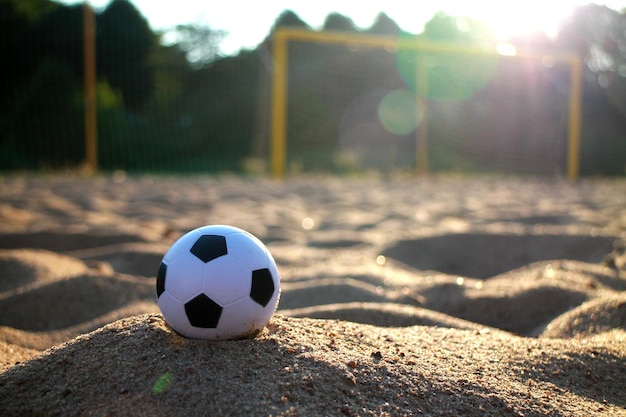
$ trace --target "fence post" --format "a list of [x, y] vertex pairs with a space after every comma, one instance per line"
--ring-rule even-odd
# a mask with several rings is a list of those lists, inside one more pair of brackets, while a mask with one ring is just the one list
[[96, 173], [98, 169], [97, 123], [96, 104], [96, 74], [95, 29], [95, 18], [94, 11], [86, 0], [83, 9], [83, 38], [84, 60], [84, 84], [85, 138], [86, 166], [90, 173]]
[[271, 161], [272, 177], [279, 179], [284, 178], [286, 161], [286, 121], [287, 69], [287, 41], [282, 30], [278, 29], [275, 33], [273, 39], [273, 77], [272, 104], [271, 137], [272, 135]]
[[567, 170], [568, 178], [573, 181], [578, 179], [579, 175], [580, 153], [581, 119], [582, 97], [582, 77], [583, 67], [580, 58], [577, 58], [572, 61], [571, 68], [570, 97], [568, 140], [567, 165]]
[[425, 55], [416, 50], [416, 104], [417, 114], [415, 115], [418, 123], [416, 127], [416, 156], [415, 160], [416, 164], [416, 174], [419, 176], [426, 176], [429, 170], [428, 163], [428, 110], [428, 73]]

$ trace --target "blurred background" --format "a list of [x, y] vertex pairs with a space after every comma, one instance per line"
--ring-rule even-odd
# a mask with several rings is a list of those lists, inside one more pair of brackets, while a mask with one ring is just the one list
[[[420, 131], [427, 131], [427, 164], [431, 172], [490, 172], [520, 174], [562, 175], [566, 172], [572, 66], [550, 58], [551, 53], [573, 52], [583, 60], [583, 81], [580, 156], [580, 175], [622, 176], [626, 174], [626, 15], [619, 5], [531, 2], [490, 5], [485, 2], [455, 2], [408, 6], [402, 2], [316, 2], [287, 9], [280, 1], [218, 3], [194, 1], [161, 2], [116, 0], [93, 3], [97, 156], [97, 170], [154, 173], [228, 172], [254, 174], [269, 173], [274, 62], [273, 34], [282, 27], [406, 38], [478, 48], [502, 48], [502, 55], [476, 56], [408, 51], [392, 48], [368, 48], [356, 43], [343, 45], [301, 41], [288, 43], [287, 77], [286, 142], [288, 172], [354, 173], [373, 170], [413, 172], [421, 151], [415, 144]], [[86, 165], [85, 78], [85, 4], [44, 0], [0, 0], [0, 171], [79, 169]], [[514, 55], [521, 50], [543, 54], [544, 59], [525, 59]], [[415, 75], [419, 60], [428, 62], [425, 72]]]

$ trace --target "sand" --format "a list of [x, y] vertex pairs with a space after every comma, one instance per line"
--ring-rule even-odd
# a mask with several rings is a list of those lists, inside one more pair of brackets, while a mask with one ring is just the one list
[[[28, 415], [267, 416], [387, 415], [392, 416], [626, 416], [626, 179], [591, 179], [573, 183], [561, 179], [443, 176], [418, 179], [303, 177], [281, 181], [234, 177], [86, 177], [67, 175], [19, 175], [0, 177], [0, 416]], [[155, 302], [155, 277], [162, 255], [175, 240], [189, 230], [208, 224], [231, 224], [256, 234], [273, 253], [282, 275], [282, 294], [278, 309], [267, 328], [252, 340], [213, 342], [184, 339], [164, 322]]]

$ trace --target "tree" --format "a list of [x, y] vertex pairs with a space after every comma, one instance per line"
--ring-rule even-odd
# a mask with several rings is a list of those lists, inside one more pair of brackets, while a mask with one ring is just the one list
[[590, 4], [585, 6], [578, 7], [569, 19], [564, 23], [557, 41], [564, 47], [569, 49], [573, 48], [585, 59], [587, 72], [587, 79], [594, 82], [588, 86], [605, 94], [612, 103], [618, 109], [626, 116], [626, 47], [626, 14], [620, 13], [605, 6]]
[[23, 90], [22, 97], [17, 103], [15, 111], [14, 131], [16, 138], [14, 145], [21, 155], [27, 157], [23, 164], [30, 168], [74, 166], [83, 161], [84, 153], [82, 130], [82, 110], [80, 101], [75, 98], [80, 97], [79, 84], [76, 79], [73, 68], [66, 62], [52, 57], [46, 57], [39, 64], [37, 70]]
[[214, 61], [219, 58], [219, 45], [226, 34], [224, 31], [216, 31], [207, 26], [193, 24], [177, 25], [175, 30], [169, 34], [174, 36], [177, 47], [185, 53], [187, 61], [193, 66], [197, 68], [204, 66]]
[[385, 35], [392, 36], [397, 36], [402, 32], [400, 28], [397, 23], [393, 20], [386, 14], [381, 12], [379, 13], [374, 22], [367, 32], [373, 34]]
[[56, 3], [46, 0], [0, 0], [0, 24], [3, 34], [0, 38], [0, 54], [5, 60], [0, 67], [0, 108], [5, 105], [11, 106], [14, 96], [21, 86], [35, 70], [41, 53], [40, 48], [40, 41], [46, 39], [38, 39], [33, 32], [42, 16], [60, 6]]
[[82, 156], [80, 137], [82, 122], [78, 88], [82, 75], [82, 6], [63, 6], [47, 0], [0, 0], [0, 21], [5, 34], [0, 41], [0, 51], [3, 57], [9, 57], [11, 62], [4, 62], [0, 69], [0, 142], [3, 168], [24, 167], [56, 166], [76, 164]]
[[279, 16], [276, 20], [272, 27], [271, 33], [275, 32], [276, 29], [280, 27], [290, 27], [303, 28], [310, 29], [309, 25], [306, 24], [297, 14], [290, 10], [284, 10]]
[[146, 20], [128, 0], [113, 0], [97, 18], [97, 64], [99, 76], [105, 78], [114, 89], [118, 89], [122, 94], [127, 111], [139, 112], [153, 89], [154, 71], [150, 64], [150, 55], [156, 44], [156, 37], [151, 30]]
[[348, 17], [345, 16], [338, 13], [330, 13], [326, 18], [323, 26], [323, 30], [334, 31], [342, 31], [353, 32], [357, 31], [353, 21]]
[[557, 44], [562, 48], [576, 51], [586, 64], [584, 76], [583, 132], [581, 156], [581, 173], [586, 174], [624, 174], [626, 169], [626, 141], [623, 134], [626, 129], [626, 48], [626, 14], [618, 12], [604, 6], [590, 4], [577, 8], [568, 20], [564, 22], [557, 39]]
[[36, 45], [31, 32], [35, 22], [41, 14], [53, 8], [57, 4], [44, 0], [31, 1], [27, 0], [0, 0], [0, 27], [4, 33], [0, 38], [0, 55], [7, 60], [0, 67], [0, 103], [5, 103], [13, 99], [6, 96], [18, 86], [32, 73], [36, 60], [36, 56], [30, 49]]
[[45, 14], [38, 20], [34, 31], [35, 43], [34, 48], [39, 61], [43, 61], [47, 58], [51, 58], [65, 63], [69, 66], [76, 77], [82, 80], [83, 68], [83, 5], [74, 5], [72, 6], [63, 6], [57, 7]]

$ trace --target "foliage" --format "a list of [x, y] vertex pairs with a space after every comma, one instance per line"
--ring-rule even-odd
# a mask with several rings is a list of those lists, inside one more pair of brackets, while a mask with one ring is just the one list
[[127, 109], [131, 111], [139, 111], [152, 91], [153, 85], [154, 68], [150, 66], [149, 58], [152, 50], [156, 45], [156, 39], [147, 22], [128, 0], [113, 0], [97, 18], [97, 62], [99, 75], [105, 77], [113, 88], [121, 91]]
[[182, 25], [178, 25], [170, 35], [174, 35], [175, 43], [177, 47], [185, 52], [187, 61], [195, 68], [199, 68], [206, 65], [219, 58], [219, 44], [225, 35], [224, 31], [215, 31], [208, 27], [191, 24], [186, 24]]
[[[288, 152], [291, 164], [305, 170], [352, 170], [355, 155], [339, 154], [355, 139], [361, 148], [352, 150], [379, 169], [414, 164], [415, 147], [413, 127], [419, 124], [420, 103], [396, 104], [396, 99], [406, 102], [417, 93], [429, 103], [428, 125], [431, 169], [480, 169], [487, 164], [506, 171], [519, 167], [527, 172], [545, 172], [547, 166], [563, 168], [564, 160], [546, 160], [539, 142], [554, 136], [553, 129], [563, 129], [563, 105], [557, 98], [568, 95], [569, 73], [564, 68], [536, 63], [515, 66], [490, 60], [448, 55], [351, 48], [290, 42]], [[128, 0], [113, 0], [97, 14], [97, 96], [100, 167], [107, 170], [120, 169], [139, 171], [240, 171], [249, 157], [268, 157], [272, 32], [283, 26], [312, 29], [289, 9], [278, 17], [268, 37], [253, 51], [243, 51], [234, 56], [220, 56], [219, 45], [225, 34], [202, 25], [180, 25], [169, 32], [167, 43]], [[82, 5], [64, 6], [50, 0], [0, 0], [0, 55], [8, 58], [0, 67], [0, 170], [50, 168], [80, 165], [84, 157], [83, 48]], [[574, 49], [586, 60], [582, 154], [582, 173], [623, 175], [626, 161], [626, 31], [626, 16], [603, 6], [580, 7], [564, 25], [557, 39], [539, 38], [534, 40], [542, 49]], [[492, 34], [479, 22], [438, 13], [426, 25], [418, 39], [452, 42], [473, 47], [490, 41]], [[369, 29], [358, 29], [349, 17], [331, 12], [324, 24], [324, 30], [371, 33], [389, 36], [407, 36], [391, 18], [381, 13]], [[369, 115], [369, 124], [358, 123], [345, 115], [357, 110]], [[525, 147], [525, 158], [512, 160], [502, 150]], [[424, 65], [428, 89], [424, 90], [417, 72]], [[404, 107], [411, 109], [409, 119], [399, 114]], [[506, 103], [507, 113], [493, 103]], [[372, 124], [381, 114], [389, 119]], [[477, 119], [488, 121], [482, 125], [470, 122]], [[392, 103], [381, 111], [379, 103]], [[550, 146], [565, 147], [560, 141]], [[510, 96], [522, 98], [510, 103]]]

